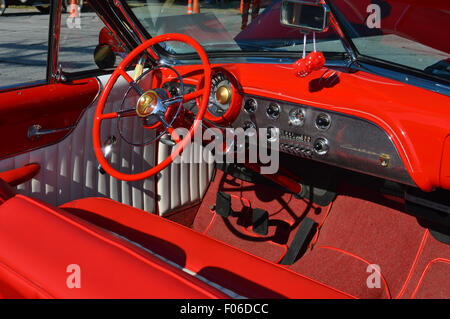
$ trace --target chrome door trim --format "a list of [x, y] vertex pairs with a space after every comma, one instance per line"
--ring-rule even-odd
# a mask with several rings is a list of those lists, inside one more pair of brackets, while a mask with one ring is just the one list
[[61, 0], [52, 0], [51, 3], [50, 17], [49, 34], [48, 48], [47, 69], [47, 81], [50, 85], [58, 82], [58, 59], [59, 43], [60, 35], [61, 13]]

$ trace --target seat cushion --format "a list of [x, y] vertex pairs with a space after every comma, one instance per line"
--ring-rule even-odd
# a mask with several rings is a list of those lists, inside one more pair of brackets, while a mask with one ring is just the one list
[[140, 248], [116, 236], [63, 211], [36, 200], [17, 194], [0, 205], [0, 296], [8, 298], [26, 297], [35, 298], [171, 298], [227, 298], [225, 294], [187, 273], [169, 264]]
[[270, 262], [211, 238], [191, 229], [155, 215], [105, 198], [87, 198], [70, 202], [61, 206], [61, 208], [87, 221], [105, 228], [145, 247], [155, 253], [209, 280], [246, 297], [258, 298], [351, 298], [351, 296], [296, 273], [282, 266]]

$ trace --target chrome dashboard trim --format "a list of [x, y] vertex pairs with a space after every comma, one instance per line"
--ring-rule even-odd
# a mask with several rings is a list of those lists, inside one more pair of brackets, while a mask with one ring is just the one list
[[[393, 142], [386, 132], [376, 124], [365, 119], [342, 113], [301, 104], [272, 99], [248, 94], [244, 94], [240, 114], [232, 125], [234, 128], [241, 127], [246, 122], [250, 121], [255, 124], [257, 129], [275, 127], [279, 129], [280, 151], [296, 156], [308, 158], [331, 165], [398, 182], [407, 185], [416, 186], [408, 172]], [[296, 108], [301, 108], [305, 110], [306, 118], [303, 126], [295, 126], [289, 125], [289, 112]], [[325, 113], [331, 117], [331, 125], [325, 130], [318, 130], [315, 125], [315, 119], [320, 113]], [[274, 102], [279, 104], [282, 110], [278, 119], [270, 119], [265, 115], [266, 106]], [[261, 107], [254, 113], [250, 115], [243, 111], [243, 106], [246, 100], [251, 98], [255, 98]], [[327, 141], [328, 150], [323, 153], [314, 151], [315, 143], [321, 139]]]
[[448, 85], [416, 76], [395, 71], [394, 70], [380, 67], [370, 64], [357, 61], [359, 62], [352, 64], [353, 69], [370, 73], [391, 79], [425, 89], [441, 94], [448, 96], [450, 96], [450, 85]]

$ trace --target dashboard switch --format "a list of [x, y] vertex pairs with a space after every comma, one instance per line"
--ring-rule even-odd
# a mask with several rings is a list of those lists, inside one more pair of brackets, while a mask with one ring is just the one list
[[273, 119], [277, 119], [279, 116], [281, 111], [281, 107], [276, 103], [270, 103], [268, 107], [267, 108], [266, 113], [269, 118]]
[[318, 129], [323, 130], [324, 130], [328, 129], [331, 123], [331, 119], [329, 115], [325, 113], [320, 113], [316, 118], [315, 124]]
[[322, 156], [326, 154], [327, 153], [329, 149], [328, 140], [324, 138], [319, 138], [315, 140], [313, 148], [315, 153], [318, 155]]
[[250, 114], [255, 112], [257, 108], [257, 101], [255, 99], [251, 98], [247, 100], [244, 105], [244, 110], [248, 113]]

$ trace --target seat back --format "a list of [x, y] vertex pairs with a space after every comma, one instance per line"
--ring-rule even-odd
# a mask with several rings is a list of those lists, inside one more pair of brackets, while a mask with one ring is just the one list
[[17, 195], [0, 205], [0, 296], [6, 298], [130, 298], [227, 298], [225, 294], [170, 264], [112, 234], [76, 218], [60, 210], [21, 195]]

